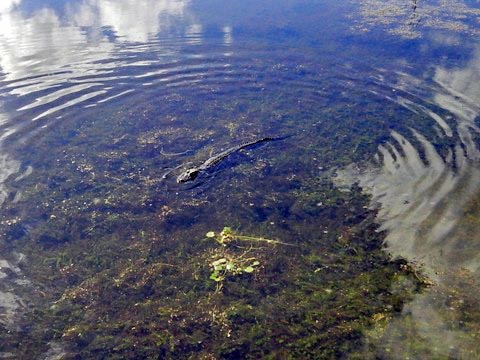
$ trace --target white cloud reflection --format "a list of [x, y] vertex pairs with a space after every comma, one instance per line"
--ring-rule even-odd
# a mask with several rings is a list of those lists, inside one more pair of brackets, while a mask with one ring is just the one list
[[[68, 5], [67, 18], [62, 20], [55, 11], [45, 8], [27, 17], [14, 6], [20, 4], [20, 0], [10, 1], [6, 3], [2, 1], [0, 12], [0, 65], [8, 80], [12, 80], [52, 72], [57, 72], [63, 69], [73, 70], [74, 75], [83, 74], [93, 69], [102, 70], [101, 61], [110, 58], [119, 42], [146, 42], [161, 31], [165, 31], [176, 21], [184, 17], [188, 1], [148, 0], [139, 1], [129, 0], [88, 0]], [[112, 29], [117, 38], [113, 41], [103, 31], [108, 28]], [[195, 35], [198, 41], [201, 26], [197, 26]], [[89, 31], [84, 30], [88, 27]]]
[[[91, 71], [93, 62], [103, 59], [108, 57], [114, 47], [105, 37], [97, 40], [92, 40], [79, 27], [62, 23], [54, 10], [44, 9], [25, 19], [19, 11], [13, 11], [0, 15], [0, 65], [5, 75], [7, 80], [12, 80], [40, 75], [65, 71], [72, 71], [77, 74]], [[60, 76], [50, 76], [44, 80], [32, 80], [31, 83], [41, 83], [40, 87], [47, 87], [65, 79], [66, 75]]]
[[0, 14], [3, 13], [10, 11], [13, 8], [21, 2], [23, 0], [2, 0], [0, 3]]
[[[31, 120], [39, 120], [65, 108], [77, 105], [112, 92], [98, 101], [99, 103], [130, 93], [133, 89], [116, 90], [115, 86], [122, 77], [117, 75], [115, 71], [122, 66], [129, 65], [141, 68], [150, 63], [143, 64], [129, 56], [117, 56], [118, 50], [126, 42], [146, 42], [160, 31], [167, 29], [170, 23], [183, 16], [187, 1], [149, 0], [138, 1], [130, 0], [88, 0], [69, 5], [66, 17], [62, 17], [52, 9], [44, 8], [28, 15], [20, 11], [21, 0], [0, 0], [0, 66], [2, 74], [2, 87], [15, 97], [26, 97], [17, 110], [29, 115]], [[16, 266], [15, 257], [5, 258], [8, 254], [1, 254], [0, 263], [0, 324], [14, 327], [15, 319], [20, 316], [24, 307], [22, 299], [16, 294], [15, 286], [27, 286], [27, 283], [8, 284], [9, 280], [4, 273], [8, 269], [23, 276]], [[0, 102], [0, 206], [10, 195], [4, 183], [22, 168], [19, 162], [6, 153], [2, 145], [7, 137], [20, 130], [20, 125], [12, 122]], [[115, 32], [116, 38], [109, 37], [105, 31], [106, 27]], [[199, 38], [200, 27], [195, 37]], [[142, 47], [134, 51], [143, 51]], [[40, 128], [46, 126], [40, 122]], [[0, 349], [0, 358], [4, 355]]]
[[[480, 347], [468, 330], [468, 324], [460, 324], [461, 306], [456, 307], [449, 305], [453, 294], [460, 298], [459, 304], [463, 304], [463, 296], [468, 297], [468, 303], [475, 308], [480, 308], [480, 300], [471, 294], [480, 294], [480, 285], [467, 279], [471, 277], [476, 278], [480, 272], [480, 204], [480, 152], [475, 140], [480, 134], [480, 130], [474, 122], [480, 114], [480, 47], [470, 62], [463, 68], [451, 69], [436, 67], [433, 78], [437, 86], [432, 87], [433, 95], [429, 98], [418, 98], [420, 102], [438, 106], [451, 115], [459, 141], [446, 156], [441, 156], [427, 137], [412, 129], [410, 134], [392, 133], [392, 140], [379, 148], [376, 166], [361, 170], [354, 165], [339, 173], [338, 182], [349, 184], [358, 181], [363, 188], [372, 195], [372, 206], [378, 208], [378, 221], [386, 234], [385, 242], [389, 253], [420, 263], [437, 284], [404, 307], [404, 317], [396, 318], [374, 342], [381, 348], [382, 355], [393, 359], [422, 358], [410, 345], [412, 331], [418, 335], [416, 341], [427, 346], [433, 357], [453, 355], [457, 358], [468, 358], [480, 351]], [[418, 80], [403, 73], [395, 87], [411, 93], [424, 93], [425, 89]], [[426, 105], [408, 104], [413, 112], [423, 111], [425, 115], [430, 115]], [[449, 131], [437, 132], [440, 136], [449, 137]], [[391, 352], [392, 349], [405, 349], [405, 351]], [[400, 100], [395, 102], [404, 105]]]
[[99, 25], [112, 28], [117, 36], [126, 41], [137, 42], [146, 42], [150, 37], [169, 25], [174, 19], [183, 17], [186, 9], [187, 2], [183, 0], [145, 0], [141, 1], [135, 0], [86, 0], [80, 5], [74, 8], [76, 15], [73, 16], [74, 23], [79, 26], [92, 26]]
[[233, 41], [232, 28], [231, 26], [226, 26], [224, 27], [223, 28], [224, 40], [224, 44], [227, 45], [232, 45]]
[[[159, 66], [177, 53], [183, 43], [193, 45], [202, 43], [203, 29], [187, 12], [188, 0], [144, 0], [140, 1], [128, 0], [84, 0], [68, 3], [62, 16], [52, 9], [44, 8], [28, 15], [20, 10], [21, 0], [3, 2], [0, 15], [0, 68], [3, 73], [4, 87], [12, 95], [22, 97], [31, 102], [20, 104], [18, 111], [29, 111], [31, 119], [38, 119], [81, 102], [92, 103], [98, 94], [98, 101], [117, 98], [121, 94], [128, 94], [133, 89], [126, 89], [119, 80], [131, 77], [139, 77], [146, 69]], [[157, 60], [137, 61], [135, 55], [146, 50], [157, 54]], [[157, 35], [161, 34], [160, 40], [171, 37], [172, 33], [183, 40], [176, 43], [157, 41]], [[132, 70], [132, 75], [125, 73], [119, 76], [119, 69], [127, 67]], [[44, 109], [52, 102], [56, 102], [54, 109]], [[36, 108], [44, 107], [40, 113], [35, 113]], [[32, 94], [38, 94], [37, 98], [31, 100]]]

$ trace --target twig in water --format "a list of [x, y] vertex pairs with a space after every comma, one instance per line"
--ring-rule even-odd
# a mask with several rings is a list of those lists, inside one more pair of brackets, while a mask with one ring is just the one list
[[192, 152], [192, 150], [187, 150], [183, 152], [175, 153], [164, 152], [164, 147], [162, 146], [160, 151], [160, 155], [161, 154], [165, 156], [177, 156], [184, 155], [188, 153]]

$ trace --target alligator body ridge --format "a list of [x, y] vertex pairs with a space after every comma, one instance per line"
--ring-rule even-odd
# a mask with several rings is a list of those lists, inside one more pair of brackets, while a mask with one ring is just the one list
[[262, 142], [275, 140], [270, 137], [266, 137], [252, 141], [243, 143], [229, 148], [224, 151], [217, 154], [211, 157], [197, 167], [193, 167], [185, 170], [177, 177], [177, 183], [182, 183], [194, 180], [201, 172], [205, 171], [221, 162], [230, 155], [238, 151]]

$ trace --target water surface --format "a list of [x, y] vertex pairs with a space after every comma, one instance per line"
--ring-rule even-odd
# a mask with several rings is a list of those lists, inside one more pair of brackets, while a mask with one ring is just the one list
[[[479, 80], [478, 3], [457, 1], [310, 1], [249, 1], [233, 4], [216, 1], [56, 1], [10, 0], [0, 4], [0, 199], [1, 203], [0, 282], [1, 357], [8, 358], [266, 358], [475, 358], [478, 353], [478, 186]], [[233, 154], [193, 182], [178, 185], [174, 179], [185, 168], [200, 163], [231, 146], [267, 136], [282, 140], [263, 143]], [[233, 238], [222, 233], [224, 226], [233, 230]]]

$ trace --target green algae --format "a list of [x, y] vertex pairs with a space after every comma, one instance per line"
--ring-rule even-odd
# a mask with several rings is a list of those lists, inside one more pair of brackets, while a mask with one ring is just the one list
[[[62, 269], [72, 261], [77, 267], [90, 269], [90, 273], [83, 275], [83, 281], [68, 285], [59, 299], [39, 316], [38, 331], [48, 324], [55, 324], [49, 339], [57, 339], [67, 344], [71, 352], [85, 358], [104, 356], [119, 358], [137, 356], [157, 358], [185, 358], [192, 354], [202, 357], [266, 357], [277, 358], [283, 356], [311, 358], [336, 356], [341, 352], [349, 352], [362, 343], [362, 332], [379, 313], [390, 316], [401, 309], [401, 304], [412, 294], [406, 290], [395, 295], [390, 294], [391, 283], [400, 274], [410, 277], [402, 267], [402, 262], [392, 263], [386, 268], [387, 260], [380, 247], [381, 240], [372, 225], [357, 224], [357, 228], [343, 227], [341, 240], [316, 248], [290, 248], [288, 252], [281, 246], [264, 246], [254, 250], [261, 269], [245, 277], [232, 276], [219, 292], [209, 279], [211, 260], [223, 246], [211, 241], [202, 241], [200, 235], [193, 250], [179, 252], [178, 248], [165, 248], [161, 251], [153, 251], [149, 230], [142, 230], [132, 242], [118, 253], [116, 261], [104, 266], [99, 270], [92, 269], [89, 258], [72, 260], [66, 256], [64, 248], [58, 253], [57, 269]], [[99, 258], [109, 256], [110, 249], [98, 247], [96, 253]], [[226, 249], [241, 254], [249, 249]], [[95, 241], [113, 242], [105, 237]], [[136, 253], [128, 252], [128, 247], [133, 247]], [[71, 253], [79, 253], [78, 247]]]
[[[163, 113], [147, 102], [134, 111], [145, 114], [133, 127], [129, 118], [133, 110], [126, 104], [114, 113], [84, 114], [74, 123], [64, 123], [42, 139], [32, 159], [34, 174], [8, 186], [23, 195], [20, 201], [7, 204], [1, 214], [0, 233], [9, 235], [2, 246], [6, 251], [19, 251], [27, 256], [21, 269], [34, 285], [23, 290], [32, 303], [33, 311], [25, 315], [23, 331], [0, 339], [3, 348], [15, 349], [20, 358], [42, 355], [52, 341], [61, 343], [70, 358], [328, 358], [350, 353], [362, 346], [365, 332], [381, 320], [387, 321], [400, 312], [404, 304], [426, 285], [400, 260], [392, 261], [382, 248], [383, 235], [373, 222], [375, 213], [367, 209], [368, 199], [355, 185], [348, 193], [337, 190], [330, 179], [335, 168], [366, 156], [391, 129], [378, 127], [378, 137], [365, 143], [362, 137], [351, 142], [352, 125], [363, 137], [372, 125], [356, 121], [341, 102], [314, 117], [322, 122], [307, 135], [298, 134], [294, 142], [278, 142], [260, 152], [252, 150], [234, 157], [203, 185], [190, 189], [180, 188], [169, 178], [161, 178], [168, 169], [203, 156], [212, 149], [210, 138], [216, 138], [215, 144], [238, 143], [243, 134], [274, 134], [273, 129], [281, 126], [285, 133], [311, 120], [289, 110], [271, 122], [248, 123], [233, 127], [234, 116], [269, 118], [289, 98], [280, 96], [261, 102], [255, 98], [239, 99], [219, 105], [218, 101], [195, 103], [180, 94], [174, 98], [177, 105], [192, 109], [184, 121], [194, 116], [205, 119], [185, 127], [175, 114]], [[227, 226], [229, 241], [213, 241], [204, 235], [212, 229], [222, 229]], [[230, 108], [246, 109], [244, 114], [230, 114]], [[75, 128], [75, 134], [65, 140], [70, 128]], [[234, 128], [239, 139], [230, 139]], [[337, 116], [343, 116], [346, 122], [337, 122]], [[392, 294], [392, 286], [401, 283]], [[187, 152], [181, 155], [161, 155]]]

